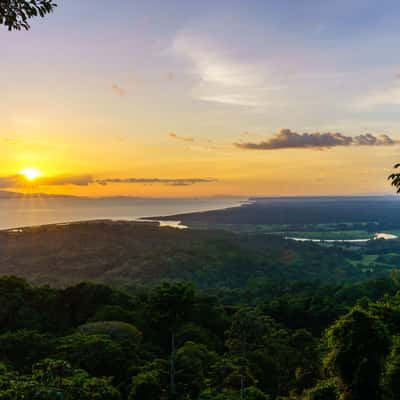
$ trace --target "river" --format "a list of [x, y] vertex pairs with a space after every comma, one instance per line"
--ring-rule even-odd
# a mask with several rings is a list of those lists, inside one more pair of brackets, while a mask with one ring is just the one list
[[370, 240], [375, 240], [380, 239], [391, 240], [396, 239], [399, 237], [397, 236], [392, 234], [386, 233], [375, 233], [373, 237], [372, 238], [364, 239], [332, 239], [328, 240], [322, 239], [312, 239], [308, 238], [292, 237], [285, 237], [285, 239], [298, 241], [299, 242], [310, 242], [323, 243], [321, 242], [328, 243], [360, 243], [367, 242]]

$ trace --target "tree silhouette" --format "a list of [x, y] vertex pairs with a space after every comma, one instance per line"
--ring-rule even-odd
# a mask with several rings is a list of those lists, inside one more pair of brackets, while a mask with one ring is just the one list
[[5, 25], [10, 30], [19, 30], [23, 29], [28, 30], [30, 27], [28, 20], [37, 16], [43, 17], [47, 14], [51, 13], [57, 5], [51, 0], [0, 0], [0, 24]]
[[[397, 193], [400, 193], [400, 173], [392, 173], [388, 178], [390, 181], [391, 179], [391, 185], [395, 187], [397, 189]], [[400, 163], [398, 163], [393, 167], [396, 169], [400, 167]]]

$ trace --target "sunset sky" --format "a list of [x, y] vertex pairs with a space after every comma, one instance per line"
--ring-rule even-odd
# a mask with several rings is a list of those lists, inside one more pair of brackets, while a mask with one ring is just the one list
[[[0, 135], [0, 190], [32, 191], [97, 196], [122, 195], [171, 197], [229, 195], [311, 195], [392, 193], [387, 177], [394, 163], [400, 161], [400, 30], [398, 1], [344, 0], [304, 0], [192, 1], [60, 0], [55, 13], [41, 20], [34, 20], [29, 32], [8, 32], [4, 27], [0, 29], [1, 66]], [[30, 180], [20, 173], [29, 167], [41, 173]]]

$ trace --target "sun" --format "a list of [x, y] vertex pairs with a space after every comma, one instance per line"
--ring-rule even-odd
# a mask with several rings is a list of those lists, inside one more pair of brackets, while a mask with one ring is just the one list
[[21, 175], [25, 177], [28, 181], [32, 181], [36, 179], [42, 175], [42, 174], [38, 169], [34, 168], [26, 168], [20, 172]]

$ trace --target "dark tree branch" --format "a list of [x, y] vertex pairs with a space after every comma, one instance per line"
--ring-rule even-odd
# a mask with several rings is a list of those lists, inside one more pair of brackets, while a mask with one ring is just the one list
[[[390, 181], [391, 179], [391, 185], [397, 189], [397, 193], [400, 193], [400, 173], [392, 173], [388, 178]], [[400, 167], [400, 163], [394, 165], [395, 170], [396, 169]]]
[[51, 0], [0, 0], [0, 25], [5, 25], [10, 30], [19, 30], [23, 29], [27, 30], [30, 28], [29, 19], [36, 17], [43, 17], [47, 14], [51, 13], [58, 6]]

